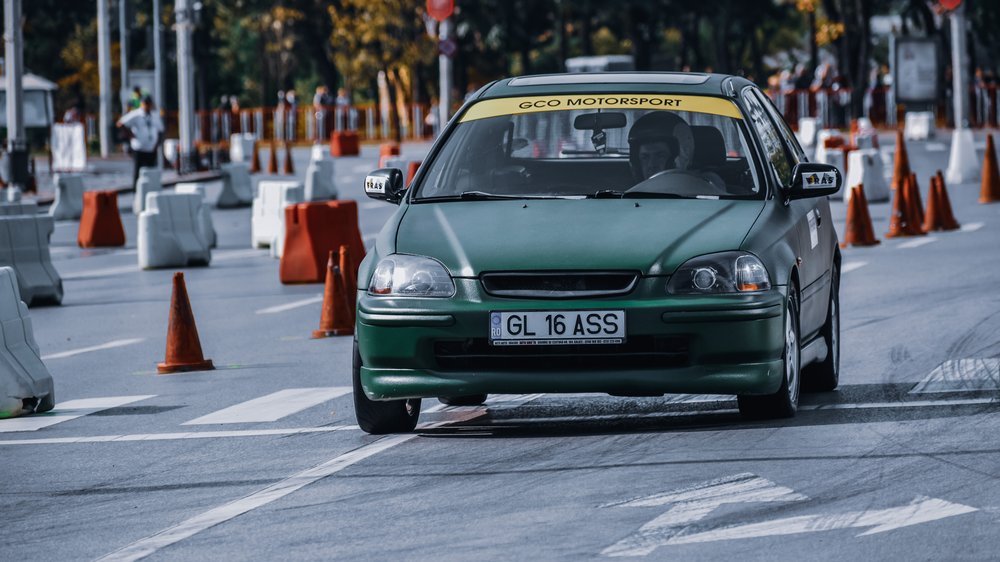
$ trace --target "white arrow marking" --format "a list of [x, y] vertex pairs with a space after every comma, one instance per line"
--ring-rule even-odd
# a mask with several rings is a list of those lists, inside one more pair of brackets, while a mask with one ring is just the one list
[[801, 516], [730, 527], [691, 534], [678, 534], [670, 538], [666, 544], [672, 545], [795, 534], [850, 528], [873, 527], [857, 536], [863, 536], [886, 532], [904, 527], [977, 511], [976, 508], [935, 498], [919, 497], [909, 505], [886, 509], [834, 514]]
[[751, 473], [743, 473], [703, 483], [687, 488], [626, 501], [607, 504], [601, 507], [654, 507], [669, 504], [676, 504], [669, 510], [641, 527], [638, 532], [604, 549], [601, 553], [608, 556], [642, 556], [650, 554], [659, 546], [666, 545], [688, 525], [702, 519], [723, 504], [734, 503], [801, 501], [809, 498]]

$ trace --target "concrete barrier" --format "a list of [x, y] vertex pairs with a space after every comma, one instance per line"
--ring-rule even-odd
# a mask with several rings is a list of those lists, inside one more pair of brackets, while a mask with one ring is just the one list
[[[305, 179], [304, 196], [306, 201], [321, 201], [337, 199], [338, 193], [334, 183], [334, 161], [330, 158], [315, 158], [317, 152], [314, 148], [313, 155], [306, 170]], [[321, 149], [320, 154], [325, 153]]]
[[848, 168], [846, 184], [842, 189], [844, 202], [849, 204], [852, 188], [863, 183], [867, 202], [881, 202], [888, 201], [890, 197], [890, 191], [885, 178], [881, 155], [877, 149], [870, 148], [851, 151], [848, 156]]
[[271, 247], [272, 256], [280, 257], [283, 245], [285, 228], [285, 207], [304, 201], [304, 188], [301, 183], [290, 181], [261, 181], [258, 185], [258, 193], [253, 202], [251, 225], [251, 245], [255, 248]]
[[217, 235], [212, 220], [210, 207], [206, 204], [206, 185], [199, 183], [178, 183], [175, 187], [175, 193], [191, 193], [196, 194], [200, 197], [202, 204], [199, 209], [198, 218], [198, 224], [201, 229], [202, 236], [209, 244], [210, 248], [217, 248]]
[[[301, 283], [321, 283], [325, 281], [327, 260], [330, 252], [339, 249], [341, 245], [348, 246], [353, 263], [359, 264], [366, 254], [358, 224], [357, 203], [351, 200], [324, 202], [308, 202], [290, 206], [285, 209], [286, 238], [279, 267], [279, 276], [282, 284]], [[356, 277], [358, 268], [355, 264], [355, 271], [350, 273]]]
[[9, 203], [5, 202], [0, 202], [0, 216], [37, 215], [38, 213], [38, 207], [37, 203], [28, 201], [22, 201], [20, 202], [13, 202]]
[[817, 132], [819, 128], [818, 119], [813, 117], [803, 117], [798, 119], [798, 131], [797, 135], [803, 148], [811, 148], [816, 144]]
[[49, 239], [54, 229], [54, 220], [50, 217], [43, 215], [0, 216], [0, 266], [8, 266], [14, 268], [23, 300], [30, 305], [41, 304], [60, 304], [63, 296], [63, 287], [62, 280], [52, 264], [49, 248]]
[[133, 210], [134, 214], [138, 215], [142, 212], [149, 193], [156, 193], [162, 191], [162, 178], [160, 168], [144, 167], [140, 169], [139, 177], [136, 182], [133, 203]]
[[217, 208], [233, 208], [249, 206], [253, 199], [253, 188], [249, 170], [249, 165], [245, 163], [231, 163], [221, 165], [222, 179], [222, 190], [216, 202]]
[[83, 206], [83, 194], [85, 190], [82, 176], [75, 174], [58, 174], [53, 177], [53, 182], [55, 189], [55, 196], [53, 204], [49, 208], [48, 214], [57, 220], [77, 220], [81, 217]]
[[332, 157], [349, 156], [358, 156], [360, 153], [360, 146], [359, 137], [356, 131], [340, 131], [331, 133], [330, 142], [330, 153]]
[[55, 404], [53, 380], [40, 357], [39, 348], [34, 338], [32, 325], [27, 309], [21, 298], [16, 273], [11, 267], [0, 267], [0, 338], [0, 419], [34, 413], [40, 413], [52, 410]]
[[199, 209], [202, 205], [201, 197], [194, 193], [149, 193], [146, 200], [146, 209], [139, 215], [138, 228], [138, 260], [140, 268], [147, 269], [162, 267], [181, 267], [191, 265], [208, 265], [211, 260], [211, 250], [198, 225], [199, 217]]
[[246, 163], [248, 166], [252, 160], [254, 148], [255, 136], [250, 133], [235, 133], [230, 135], [229, 155], [231, 163]]
[[919, 112], [908, 112], [905, 114], [904, 131], [904, 136], [906, 140], [927, 140], [935, 136], [935, 120], [934, 113], [929, 111], [921, 111]]

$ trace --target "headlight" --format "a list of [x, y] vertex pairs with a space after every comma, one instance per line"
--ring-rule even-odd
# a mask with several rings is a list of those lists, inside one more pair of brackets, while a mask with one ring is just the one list
[[769, 274], [762, 263], [756, 256], [744, 252], [732, 251], [695, 257], [682, 264], [668, 282], [666, 288], [667, 292], [673, 294], [708, 294], [754, 292], [770, 289]]
[[377, 265], [368, 289], [369, 294], [377, 296], [449, 297], [455, 295], [455, 286], [448, 272], [442, 264], [432, 258], [400, 254], [395, 254], [382, 259]]

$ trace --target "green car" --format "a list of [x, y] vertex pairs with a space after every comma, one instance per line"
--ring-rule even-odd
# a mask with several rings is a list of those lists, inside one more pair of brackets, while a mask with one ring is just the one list
[[499, 80], [484, 87], [450, 121], [408, 187], [399, 169], [380, 169], [365, 177], [365, 193], [398, 206], [360, 267], [353, 377], [356, 414], [360, 427], [369, 434], [413, 431], [423, 397], [435, 397], [453, 406], [481, 404], [490, 393], [605, 393], [617, 396], [658, 396], [668, 393], [735, 394], [742, 414], [754, 418], [788, 417], [795, 414], [802, 385], [829, 391], [838, 385], [839, 351], [838, 295], [840, 255], [827, 197], [838, 191], [842, 179], [836, 167], [810, 162], [772, 102], [751, 81], [724, 75], [665, 73], [598, 73], [531, 76]]

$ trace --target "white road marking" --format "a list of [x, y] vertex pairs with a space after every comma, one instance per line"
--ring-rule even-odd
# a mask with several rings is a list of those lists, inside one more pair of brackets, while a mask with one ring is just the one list
[[978, 222], [976, 223], [971, 223], [961, 226], [960, 231], [963, 232], [971, 232], [976, 231], [982, 228], [986, 223]]
[[[135, 561], [146, 557], [164, 548], [231, 519], [280, 499], [310, 484], [341, 471], [359, 462], [417, 437], [417, 432], [386, 437], [288, 477], [250, 495], [209, 510], [150, 536], [130, 544], [99, 559], [103, 561]], [[419, 425], [417, 431], [435, 428], [458, 422], [453, 421]], [[472, 414], [458, 421], [465, 421], [477, 415]]]
[[309, 298], [291, 302], [282, 305], [278, 305], [257, 310], [255, 314], [271, 314], [278, 313], [322, 302], [324, 297], [320, 295], [309, 297]]
[[214, 261], [223, 261], [254, 257], [269, 257], [269, 250], [249, 249], [244, 250], [226, 250], [213, 252], [212, 259]]
[[914, 248], [918, 247], [935, 242], [938, 240], [936, 237], [927, 236], [908, 241], [900, 244], [896, 246], [897, 248], [904, 249]]
[[138, 395], [132, 396], [104, 397], [72, 400], [61, 403], [57, 403], [57, 407], [49, 412], [24, 417], [0, 420], [0, 433], [27, 431], [35, 431], [39, 429], [75, 419], [86, 415], [155, 397], [155, 395]]
[[864, 536], [886, 532], [905, 527], [978, 511], [976, 508], [935, 498], [919, 497], [908, 505], [891, 508], [831, 514], [821, 514], [793, 517], [710, 530], [698, 533], [675, 535], [665, 543], [670, 545], [702, 543], [715, 541], [798, 534], [849, 528], [871, 528], [857, 535]]
[[928, 142], [925, 146], [925, 150], [929, 152], [942, 152], [948, 149], [945, 144], [941, 143], [932, 142]]
[[744, 473], [706, 482], [687, 488], [624, 501], [607, 504], [600, 507], [656, 507], [668, 504], [675, 504], [669, 510], [645, 524], [635, 533], [604, 549], [601, 554], [608, 556], [644, 556], [650, 554], [659, 546], [666, 545], [689, 525], [703, 519], [720, 506], [734, 503], [787, 502], [807, 500], [806, 496], [751, 473]]
[[841, 272], [845, 274], [858, 269], [865, 266], [869, 262], [859, 261], [854, 261], [843, 264]]
[[120, 266], [81, 271], [73, 273], [63, 274], [62, 277], [65, 280], [71, 280], [91, 277], [110, 276], [138, 272], [140, 271], [137, 264]]
[[0, 446], [64, 444], [142, 441], [163, 441], [199, 439], [272, 436], [283, 436], [303, 434], [361, 430], [358, 425], [341, 425], [339, 426], [327, 426], [283, 429], [265, 429], [179, 432], [140, 434], [104, 435], [90, 436], [9, 440], [0, 440]]
[[994, 358], [966, 359], [946, 361], [932, 371], [911, 389], [909, 393], [925, 393], [990, 390], [1000, 390], [1000, 359]]
[[103, 344], [55, 353], [41, 356], [43, 361], [68, 357], [90, 352], [120, 347], [130, 345], [144, 341], [146, 338], [130, 338], [126, 339], [114, 340]]
[[199, 425], [272, 422], [352, 392], [352, 387], [320, 387], [318, 388], [302, 388], [284, 389], [271, 394], [237, 404], [183, 423], [182, 425]]

